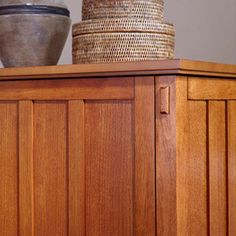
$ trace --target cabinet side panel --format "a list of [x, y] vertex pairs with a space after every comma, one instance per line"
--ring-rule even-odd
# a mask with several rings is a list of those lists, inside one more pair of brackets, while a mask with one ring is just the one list
[[236, 86], [235, 79], [218, 78], [194, 77], [189, 77], [188, 84], [188, 98], [194, 100], [219, 100], [236, 99]]
[[18, 133], [17, 128], [18, 130], [18, 110], [17, 103], [7, 103], [2, 102], [0, 105], [0, 235], [9, 236], [16, 236], [18, 233], [18, 149], [18, 143], [17, 139]]
[[236, 234], [236, 101], [229, 101], [228, 104], [228, 197], [229, 197], [228, 201], [229, 205], [228, 204], [229, 214], [229, 236], [235, 236]]
[[63, 102], [36, 102], [34, 106], [34, 181], [35, 223], [35, 236], [43, 236], [48, 235], [59, 236], [63, 236], [67, 235], [67, 157], [67, 104]]
[[208, 179], [207, 140], [208, 136], [207, 123], [207, 101], [190, 101], [187, 97], [187, 77], [178, 77], [176, 81], [176, 147], [177, 163], [176, 167], [177, 193], [177, 214], [178, 224], [177, 228], [178, 230], [177, 235], [180, 236], [184, 235], [193, 236], [201, 235], [202, 236], [207, 236], [209, 231], [208, 206]]
[[86, 102], [85, 109], [85, 147], [86, 169], [86, 236], [129, 236], [133, 235], [133, 183], [134, 144], [133, 133], [133, 116], [132, 114], [133, 106], [131, 102], [120, 101], [100, 102]]
[[188, 125], [189, 132], [188, 139], [188, 155], [186, 160], [182, 160], [182, 170], [185, 174], [184, 178], [185, 182], [185, 186], [182, 190], [186, 197], [182, 200], [185, 202], [186, 206], [185, 210], [182, 211], [184, 215], [182, 219], [186, 225], [185, 235], [192, 236], [198, 236], [196, 235], [207, 236], [208, 234], [208, 186], [207, 179], [208, 181], [207, 154], [207, 103], [199, 101], [188, 101]]
[[209, 102], [209, 152], [209, 183], [210, 219], [210, 236], [227, 236], [227, 204], [226, 183], [227, 179], [226, 178], [227, 174], [226, 169], [226, 129], [225, 102], [218, 101], [216, 102]]
[[154, 147], [155, 137], [154, 104], [154, 77], [140, 77], [135, 79], [135, 229], [134, 236], [155, 236], [155, 151]]
[[[176, 195], [176, 117], [175, 119], [176, 111], [176, 104], [175, 100], [176, 96], [175, 87], [176, 89], [175, 77], [160, 76], [156, 78], [156, 196], [157, 232], [157, 236], [176, 236], [177, 232]], [[169, 86], [170, 92], [170, 96], [169, 100], [170, 104], [170, 114], [161, 114], [161, 93], [160, 95], [161, 88], [165, 88]]]

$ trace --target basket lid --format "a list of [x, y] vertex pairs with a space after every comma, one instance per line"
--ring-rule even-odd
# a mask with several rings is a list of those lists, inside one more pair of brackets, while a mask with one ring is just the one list
[[175, 32], [173, 24], [166, 22], [161, 22], [154, 20], [137, 19], [123, 18], [118, 18], [116, 19], [104, 19], [90, 20], [82, 21], [73, 25], [72, 31], [73, 37], [75, 37], [81, 35], [89, 34], [106, 33], [113, 33], [111, 32], [118, 33], [131, 32], [150, 33], [154, 33], [174, 36]]

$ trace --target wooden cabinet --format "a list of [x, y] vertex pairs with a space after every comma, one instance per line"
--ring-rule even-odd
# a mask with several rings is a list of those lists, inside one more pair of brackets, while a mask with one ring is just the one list
[[60, 66], [5, 69], [0, 69], [0, 235], [7, 236], [170, 236], [236, 236], [236, 79], [236, 66], [177, 60], [170, 61]]

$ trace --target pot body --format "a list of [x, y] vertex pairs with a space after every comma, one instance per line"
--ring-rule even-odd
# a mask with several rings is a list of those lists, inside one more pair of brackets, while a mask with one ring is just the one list
[[[53, 65], [57, 64], [63, 49], [70, 29], [71, 21], [69, 17], [61, 14], [49, 14], [47, 9], [45, 15], [42, 9], [40, 13], [28, 12], [19, 14], [15, 13], [1, 15], [1, 7], [0, 9], [0, 58], [4, 67], [17, 67], [36, 66]], [[44, 7], [50, 6], [62, 8], [57, 1], [54, 5], [43, 5], [44, 1], [40, 1]], [[19, 10], [19, 5], [8, 4], [7, 6], [17, 6]], [[20, 4], [20, 6], [24, 7], [30, 4]], [[17, 3], [12, 0], [9, 2]]]
[[66, 5], [65, 5], [63, 0], [1, 0], [0, 3], [0, 8], [1, 6], [18, 5], [27, 5], [25, 4], [32, 5], [39, 5], [50, 6], [54, 6], [59, 7], [66, 8]]

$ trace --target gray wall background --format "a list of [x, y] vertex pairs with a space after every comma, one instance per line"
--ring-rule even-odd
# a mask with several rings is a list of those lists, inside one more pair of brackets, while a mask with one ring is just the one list
[[[174, 23], [176, 31], [176, 48], [175, 52], [176, 58], [210, 61], [215, 62], [236, 64], [236, 0], [165, 0], [165, 20]], [[71, 18], [73, 23], [79, 22], [81, 18], [81, 14], [82, 0], [64, 0], [71, 12]], [[67, 42], [62, 54], [59, 64], [72, 64], [71, 47], [71, 32], [68, 37]]]

